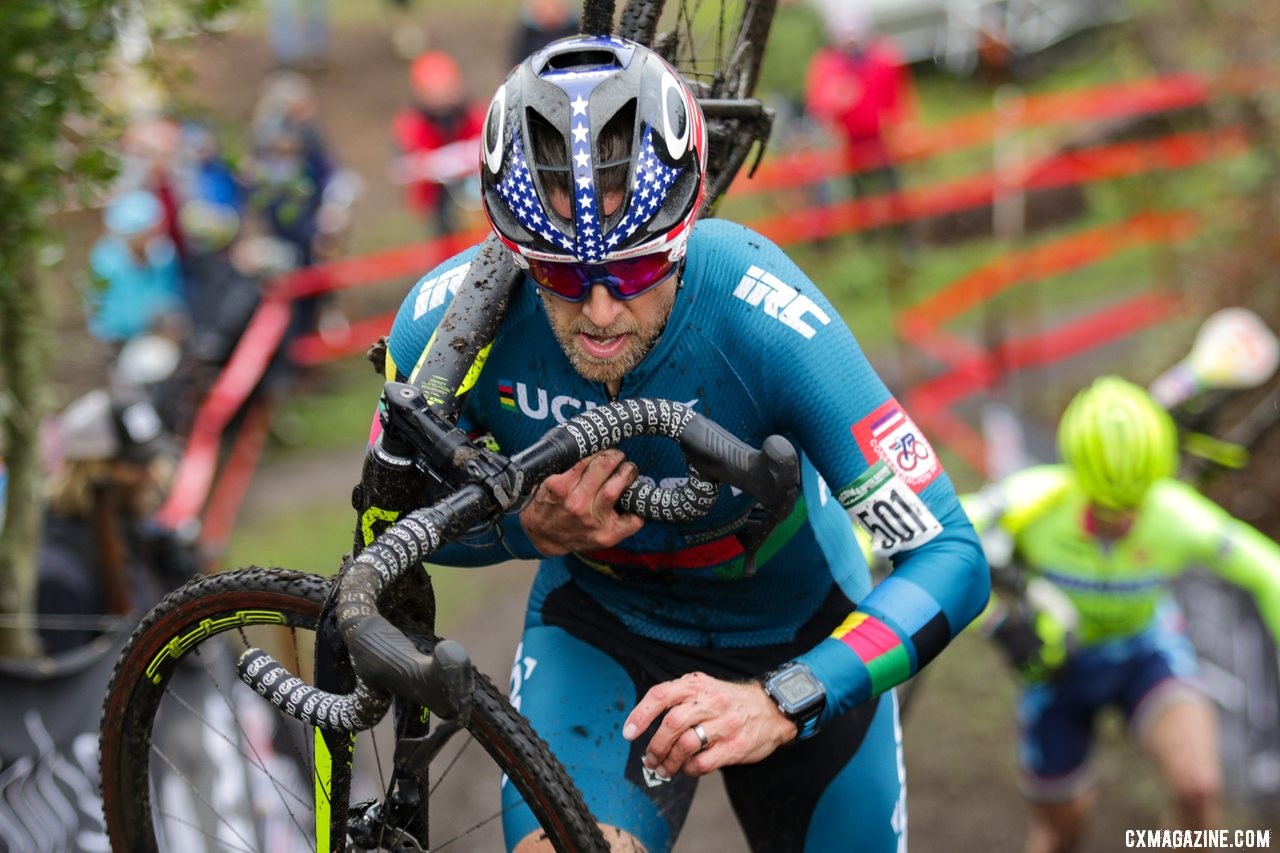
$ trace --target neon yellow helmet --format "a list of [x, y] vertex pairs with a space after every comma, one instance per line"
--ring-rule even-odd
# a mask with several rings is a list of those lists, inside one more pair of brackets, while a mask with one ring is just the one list
[[1100, 378], [1073, 398], [1063, 415], [1058, 428], [1058, 443], [1063, 459], [1073, 470], [1084, 492], [1096, 504], [1113, 509], [1128, 509], [1138, 505], [1151, 485], [1156, 481], [1173, 475], [1177, 466], [1177, 431], [1171, 416], [1142, 388], [1123, 379], [1108, 376]]

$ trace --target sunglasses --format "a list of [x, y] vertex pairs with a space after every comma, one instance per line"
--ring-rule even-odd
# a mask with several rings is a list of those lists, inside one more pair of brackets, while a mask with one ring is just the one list
[[666, 251], [598, 264], [563, 263], [528, 260], [528, 272], [539, 287], [566, 301], [579, 302], [587, 297], [593, 284], [604, 285], [613, 297], [623, 301], [634, 299], [663, 281], [671, 275], [677, 264]]

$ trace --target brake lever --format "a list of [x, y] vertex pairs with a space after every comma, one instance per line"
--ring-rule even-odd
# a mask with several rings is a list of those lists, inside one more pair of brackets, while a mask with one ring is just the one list
[[768, 436], [758, 451], [745, 443], [716, 423], [696, 414], [684, 428], [680, 441], [688, 463], [704, 477], [733, 486], [752, 495], [763, 505], [770, 508], [783, 507], [789, 513], [798, 493], [799, 479], [799, 463], [795, 449], [787, 439], [777, 435]]
[[778, 525], [791, 514], [799, 494], [800, 476], [798, 456], [792, 444], [780, 435], [769, 435], [757, 451], [711, 420], [696, 414], [685, 427], [680, 442], [689, 465], [704, 477], [736, 487], [756, 498], [758, 502], [751, 510], [745, 528], [736, 535], [744, 550], [744, 575], [750, 577], [756, 574], [758, 549]]

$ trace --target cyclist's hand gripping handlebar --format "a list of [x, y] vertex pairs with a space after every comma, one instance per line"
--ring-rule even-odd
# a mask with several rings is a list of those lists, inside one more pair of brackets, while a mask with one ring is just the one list
[[[347, 696], [326, 693], [301, 681], [261, 651], [252, 648], [240, 657], [240, 676], [283, 711], [311, 725], [346, 731], [369, 728], [385, 714], [392, 692], [409, 697], [444, 717], [465, 717], [469, 710], [471, 667], [460, 645], [441, 640], [428, 655], [380, 614], [397, 582], [445, 543], [478, 524], [496, 518], [548, 476], [567, 470], [580, 460], [636, 435], [661, 435], [680, 441], [691, 467], [687, 485], [669, 489], [638, 482], [622, 498], [623, 508], [652, 519], [680, 522], [706, 513], [715, 501], [721, 481], [754, 495], [763, 508], [744, 537], [744, 545], [754, 549], [777, 521], [789, 514], [798, 493], [799, 467], [795, 451], [785, 439], [771, 435], [757, 451], [681, 403], [640, 399], [613, 402], [587, 411], [548, 431], [539, 441], [508, 459], [458, 440], [461, 433], [428, 416], [412, 419], [429, 438], [408, 443], [440, 464], [439, 479], [453, 489], [440, 501], [405, 515], [344, 566], [337, 592], [336, 621], [356, 672], [357, 688]], [[415, 387], [389, 382], [385, 398], [389, 410], [428, 411]], [[397, 420], [393, 412], [385, 417], [388, 424]]]

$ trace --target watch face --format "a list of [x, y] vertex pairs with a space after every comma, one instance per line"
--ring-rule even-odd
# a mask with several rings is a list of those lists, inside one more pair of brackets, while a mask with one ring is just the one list
[[798, 706], [813, 698], [814, 694], [822, 690], [820, 683], [805, 670], [798, 668], [792, 668], [781, 673], [771, 680], [772, 686], [778, 697], [791, 706]]

